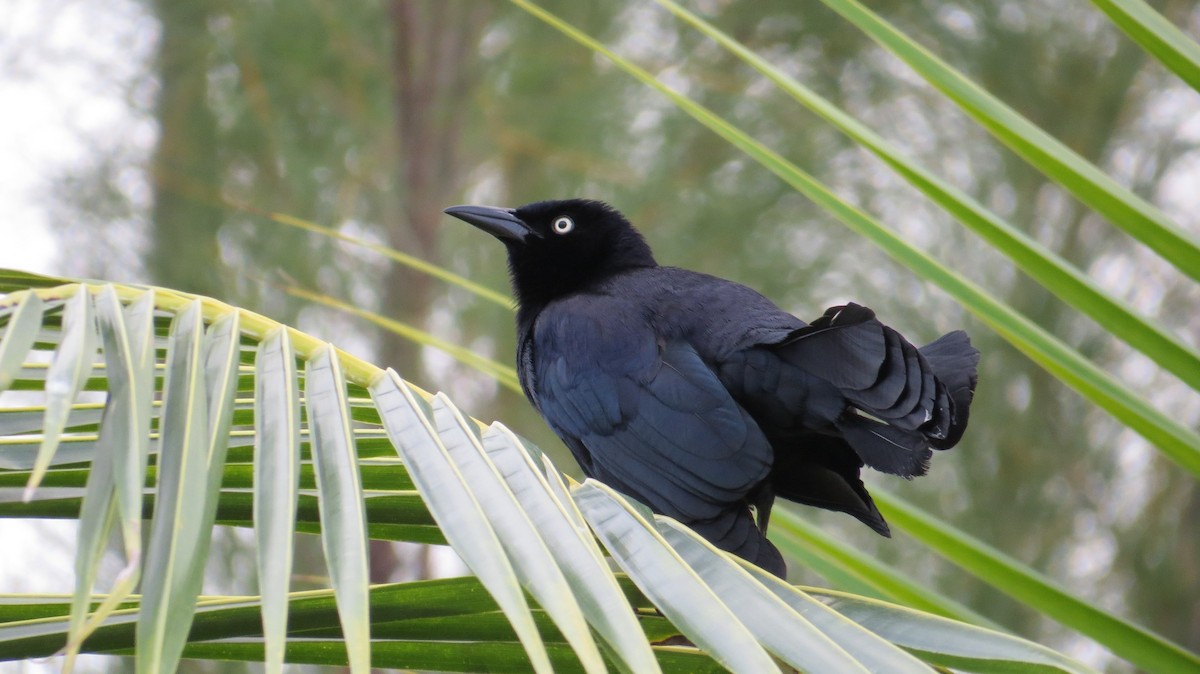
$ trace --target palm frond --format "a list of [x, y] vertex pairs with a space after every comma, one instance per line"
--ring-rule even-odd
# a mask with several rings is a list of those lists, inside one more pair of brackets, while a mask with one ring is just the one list
[[[0, 516], [50, 515], [86, 519], [90, 528], [81, 535], [78, 592], [67, 601], [26, 598], [19, 610], [0, 599], [0, 659], [42, 657], [63, 649], [134, 653], [139, 671], [174, 672], [182, 656], [262, 660], [277, 671], [283, 661], [348, 664], [361, 672], [372, 666], [426, 667], [469, 672], [487, 657], [497, 671], [703, 671], [719, 664], [741, 672], [772, 669], [772, 656], [796, 666], [846, 672], [869, 671], [886, 661], [891, 670], [916, 671], [948, 652], [912, 656], [815, 603], [799, 604], [777, 585], [703, 543], [677, 524], [649, 516], [602, 486], [590, 483], [569, 489], [562, 475], [538, 452], [499, 424], [487, 428], [463, 414], [443, 395], [433, 396], [289, 328], [218, 302], [159, 289], [77, 284], [12, 294], [0, 304], [0, 321], [14, 327], [23, 303], [50, 308], [73, 301], [75, 319], [60, 322], [51, 309], [40, 312], [37, 340], [21, 360], [38, 360], [88, 329], [104, 344], [104, 367], [95, 367], [93, 352], [69, 370], [95, 369], [88, 388], [106, 394], [101, 423], [71, 396], [54, 403], [67, 411], [63, 427], [24, 429], [26, 446], [64, 445], [75, 435], [91, 443], [68, 457], [42, 457], [43, 481], [84, 495], [0, 503]], [[476, 578], [367, 587], [367, 538], [426, 540], [442, 535], [468, 563]], [[262, 597], [201, 598], [200, 580], [213, 522], [256, 527]], [[110, 594], [91, 594], [101, 543], [114, 531], [126, 531], [125, 510], [151, 521], [148, 549], [125, 546], [127, 572]], [[293, 529], [321, 535], [333, 592], [287, 593]], [[0, 473], [0, 484], [24, 485], [39, 468], [27, 459]], [[961, 624], [916, 612], [926, 630], [968, 630]], [[651, 646], [650, 637], [682, 635], [701, 648]], [[615, 574], [607, 566], [593, 533], [630, 576]], [[123, 482], [136, 483], [137, 508], [126, 509]], [[0, 343], [28, 337], [25, 326], [5, 333]], [[128, 592], [139, 572], [143, 578], [141, 596]], [[649, 607], [647, 596], [667, 619], [637, 610]], [[164, 399], [161, 407], [149, 406], [147, 391]], [[1057, 671], [1083, 671], [1065, 659]], [[855, 610], [874, 603], [844, 601]]]

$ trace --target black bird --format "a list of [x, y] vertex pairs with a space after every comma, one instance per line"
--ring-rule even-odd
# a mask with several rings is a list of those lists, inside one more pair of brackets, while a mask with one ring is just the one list
[[692, 527], [709, 541], [782, 577], [787, 572], [779, 551], [764, 537], [774, 497], [851, 514], [883, 536], [891, 534], [859, 477], [862, 465], [907, 478], [925, 474], [933, 450], [957, 444], [966, 428], [979, 355], [964, 331], [952, 332], [919, 349], [876, 319], [871, 310], [853, 303], [831, 308], [808, 325], [746, 286], [705, 274], [658, 265], [644, 239], [621, 214], [603, 202], [577, 199], [536, 202], [515, 209], [458, 205], [444, 211], [497, 237], [507, 246], [510, 275], [517, 300], [517, 366], [524, 393], [569, 448], [585, 473]]

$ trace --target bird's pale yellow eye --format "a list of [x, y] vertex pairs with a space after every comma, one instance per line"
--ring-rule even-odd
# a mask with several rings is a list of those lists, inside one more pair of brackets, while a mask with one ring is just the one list
[[552, 226], [553, 231], [557, 234], [563, 235], [572, 231], [575, 225], [574, 221], [570, 217], [564, 216], [559, 216], [553, 221]]

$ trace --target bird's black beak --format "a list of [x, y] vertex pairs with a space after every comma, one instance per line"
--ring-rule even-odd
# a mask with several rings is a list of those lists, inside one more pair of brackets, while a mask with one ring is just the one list
[[464, 205], [449, 207], [443, 212], [462, 220], [500, 239], [519, 242], [523, 242], [532, 237], [541, 238], [541, 234], [515, 215], [514, 209], [485, 206]]

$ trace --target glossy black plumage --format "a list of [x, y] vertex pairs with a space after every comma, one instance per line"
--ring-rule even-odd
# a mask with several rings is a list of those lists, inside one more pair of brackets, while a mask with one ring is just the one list
[[658, 265], [641, 236], [619, 213], [599, 201], [571, 200], [533, 203], [513, 210], [474, 206], [452, 207], [446, 212], [488, 231], [505, 243], [518, 306], [518, 370], [525, 393], [589, 475], [692, 527], [713, 543], [782, 576], [786, 571], [779, 553], [764, 536], [775, 496], [852, 515], [886, 537], [888, 528], [858, 476], [863, 465], [908, 478], [926, 473], [932, 450], [950, 448], [962, 437], [975, 384], [978, 354], [963, 331], [952, 332], [919, 350], [856, 303], [832, 308], [808, 325], [745, 286], [704, 274]]

